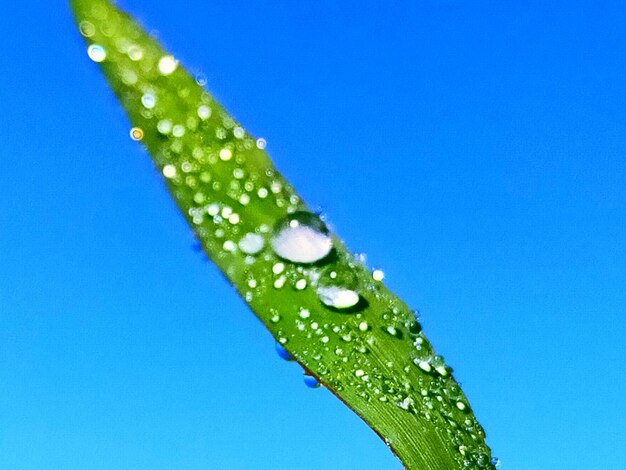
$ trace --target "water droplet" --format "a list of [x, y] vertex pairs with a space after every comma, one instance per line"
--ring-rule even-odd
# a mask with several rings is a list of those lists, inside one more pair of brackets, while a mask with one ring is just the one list
[[182, 137], [185, 133], [185, 128], [183, 125], [179, 124], [175, 125], [174, 125], [172, 129], [172, 135], [175, 137]]
[[372, 276], [373, 280], [377, 281], [381, 281], [384, 279], [384, 275], [385, 276], [383, 271], [379, 269], [375, 269], [372, 273]]
[[235, 138], [240, 139], [244, 137], [245, 135], [245, 131], [242, 127], [238, 126], [236, 126], [233, 130], [233, 134]]
[[259, 188], [257, 192], [258, 197], [262, 199], [266, 198], [268, 195], [268, 190], [265, 188]]
[[166, 76], [172, 74], [176, 70], [178, 65], [178, 61], [174, 57], [170, 55], [165, 56], [161, 57], [158, 63], [158, 69], [160, 74]]
[[160, 120], [157, 124], [157, 128], [158, 132], [165, 135], [170, 133], [172, 129], [172, 122], [168, 119], [164, 119], [166, 120]]
[[338, 309], [347, 309], [353, 307], [359, 303], [360, 297], [357, 292], [339, 287], [333, 286], [328, 287], [318, 287], [317, 292], [318, 296], [322, 302], [327, 306]]
[[310, 388], [318, 388], [320, 385], [316, 378], [310, 375], [306, 374], [304, 374], [303, 379], [306, 386]]
[[306, 279], [298, 279], [295, 284], [295, 288], [298, 290], [302, 290], [306, 288], [307, 284], [307, 283]]
[[369, 326], [367, 322], [365, 321], [361, 321], [358, 326], [359, 330], [364, 332], [368, 330]]
[[198, 107], [197, 111], [198, 117], [203, 120], [204, 120], [208, 119], [211, 115], [211, 108], [206, 105], [202, 105]]
[[195, 79], [196, 83], [200, 86], [202, 86], [206, 85], [207, 81], [207, 78], [205, 74], [200, 72], [195, 75]]
[[491, 461], [492, 465], [496, 467], [496, 468], [500, 467], [501, 463], [500, 459], [496, 457], [493, 457]]
[[306, 319], [310, 317], [310, 311], [307, 309], [301, 309], [299, 315], [302, 319]]
[[170, 164], [168, 164], [164, 166], [162, 171], [164, 176], [167, 178], [174, 178], [176, 175], [177, 171], [175, 166]]
[[152, 93], [144, 93], [142, 96], [141, 101], [143, 106], [147, 109], [152, 109], [155, 107], [156, 103], [156, 98], [154, 94]]
[[81, 33], [84, 37], [90, 37], [94, 35], [96, 31], [95, 27], [91, 22], [87, 21], [82, 21], [81, 23], [80, 21], [79, 29]]
[[223, 249], [226, 251], [230, 252], [234, 252], [236, 249], [236, 244], [231, 240], [226, 240], [223, 244]]
[[228, 148], [224, 148], [220, 150], [219, 154], [219, 158], [224, 161], [227, 161], [231, 159], [233, 155], [231, 150]]
[[107, 55], [106, 51], [104, 47], [98, 44], [92, 44], [88, 46], [87, 51], [89, 58], [95, 62], [99, 63], [105, 60]]
[[267, 143], [265, 139], [263, 138], [259, 138], [256, 140], [256, 144], [257, 148], [261, 149], [261, 150], [266, 148]]
[[456, 404], [456, 406], [459, 410], [464, 411], [466, 409], [466, 405], [462, 401], [458, 401]]
[[260, 235], [255, 233], [250, 232], [245, 234], [239, 242], [239, 247], [244, 254], [254, 255], [258, 253], [263, 249], [265, 242], [264, 238]]
[[140, 46], [136, 45], [132, 45], [128, 48], [127, 53], [130, 59], [134, 61], [138, 61], [142, 59], [144, 55], [143, 49]]
[[272, 247], [278, 256], [291, 262], [307, 264], [314, 263], [328, 256], [332, 249], [332, 240], [325, 225], [316, 214], [299, 211], [292, 214], [278, 223], [271, 241]]
[[280, 358], [286, 361], [293, 361], [293, 357], [290, 354], [284, 347], [283, 345], [278, 342], [275, 345], [275, 349], [277, 353]]
[[132, 127], [130, 131], [130, 136], [132, 140], [136, 141], [140, 141], [144, 138], [144, 133], [142, 129], [138, 127]]
[[284, 271], [285, 267], [284, 263], [282, 263], [278, 262], [280, 263], [275, 263], [272, 267], [272, 272], [277, 275], [282, 273]]
[[285, 276], [281, 276], [275, 280], [273, 285], [274, 285], [275, 288], [278, 289], [282, 288], [285, 284], [286, 280], [286, 278]]
[[413, 399], [412, 398], [407, 396], [402, 400], [398, 402], [397, 401], [397, 406], [405, 410], [409, 410], [409, 409], [414, 403]]
[[431, 364], [427, 361], [424, 360], [420, 360], [416, 362], [416, 365], [421, 369], [426, 372], [430, 372], [432, 369], [432, 368]]
[[318, 296], [325, 305], [333, 308], [342, 309], [347, 309], [353, 307], [359, 303], [361, 299], [357, 290], [358, 278], [350, 266], [342, 264], [337, 264], [326, 269], [320, 276], [318, 280], [317, 291]]

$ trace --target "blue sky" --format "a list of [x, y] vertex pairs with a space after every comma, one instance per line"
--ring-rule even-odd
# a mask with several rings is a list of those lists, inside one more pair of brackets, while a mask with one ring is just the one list
[[[253, 134], [265, 137], [277, 166], [314, 207], [320, 206], [351, 249], [368, 254], [369, 264], [384, 268], [388, 285], [421, 312], [426, 333], [454, 369], [505, 470], [625, 470], [626, 303], [626, 3], [614, 1], [400, 1], [234, 2], [124, 0], [121, 4], [149, 26], [190, 70], [206, 73], [208, 87]], [[400, 465], [373, 433], [327, 391], [305, 389], [297, 366], [278, 359], [269, 335], [213, 267], [193, 251], [190, 231], [177, 213], [147, 155], [128, 136], [128, 124], [86, 51], [64, 2], [10, 2], [0, 17], [0, 124], [2, 138], [0, 200], [0, 470], [63, 469], [400, 469]]]

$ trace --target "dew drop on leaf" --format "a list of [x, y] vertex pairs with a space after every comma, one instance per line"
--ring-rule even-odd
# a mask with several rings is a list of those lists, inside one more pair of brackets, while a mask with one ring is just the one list
[[238, 243], [239, 247], [244, 254], [254, 255], [260, 252], [263, 248], [265, 243], [264, 239], [261, 235], [254, 233], [250, 232], [245, 234]]
[[172, 74], [176, 69], [178, 65], [177, 61], [174, 57], [170, 55], [165, 56], [161, 57], [158, 63], [158, 69], [160, 74], [166, 76]]
[[99, 63], [105, 60], [107, 55], [106, 51], [104, 47], [98, 44], [92, 44], [88, 46], [87, 51], [89, 58], [95, 62]]
[[342, 264], [337, 264], [325, 270], [321, 275], [319, 279], [316, 291], [319, 298], [323, 304], [329, 307], [339, 309], [348, 309], [357, 305], [361, 299], [357, 288], [358, 284], [358, 280], [353, 270], [349, 266]]
[[329, 307], [340, 309], [347, 309], [353, 307], [359, 303], [360, 298], [358, 293], [354, 291], [340, 287], [334, 286], [329, 286], [327, 287], [318, 287], [317, 292], [318, 296], [323, 304]]
[[278, 223], [271, 241], [272, 248], [279, 257], [295, 263], [306, 264], [314, 263], [323, 259], [330, 253], [333, 247], [332, 240], [325, 225], [316, 214], [300, 211], [292, 214]]

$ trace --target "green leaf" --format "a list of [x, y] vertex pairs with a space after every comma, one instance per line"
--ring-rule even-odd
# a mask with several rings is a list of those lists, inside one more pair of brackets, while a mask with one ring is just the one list
[[387, 444], [408, 469], [442, 470], [493, 467], [484, 434], [451, 371], [424, 336], [412, 310], [385, 288], [378, 272], [373, 275], [311, 211], [275, 168], [264, 150], [264, 143], [248, 134], [180, 64], [126, 14], [106, 0], [75, 0], [71, 3], [90, 58], [99, 63], [106, 78], [132, 123], [131, 138], [143, 142], [173, 197], [206, 252], [272, 334], [304, 369], [360, 416]]

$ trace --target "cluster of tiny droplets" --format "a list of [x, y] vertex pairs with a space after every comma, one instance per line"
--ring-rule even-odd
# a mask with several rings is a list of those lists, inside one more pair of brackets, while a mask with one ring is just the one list
[[[129, 131], [131, 139], [142, 142], [149, 148], [175, 197], [187, 205], [187, 216], [198, 238], [232, 279], [239, 279], [243, 296], [258, 311], [265, 306], [265, 320], [275, 326], [280, 348], [297, 338], [306, 345], [298, 351], [298, 359], [307, 364], [315, 364], [315, 376], [339, 392], [347, 388], [367, 403], [381, 403], [420, 417], [447, 433], [457, 449], [458, 462], [467, 468], [483, 468], [494, 465], [483, 442], [485, 433], [475, 419], [460, 389], [451, 378], [451, 370], [434, 351], [422, 333], [413, 313], [389, 295], [382, 285], [385, 275], [381, 269], [365, 270], [361, 257], [353, 257], [341, 249], [319, 216], [307, 211], [298, 197], [262, 155], [267, 143], [263, 138], [254, 139], [237, 123], [201, 88], [207, 81], [206, 76], [188, 77], [176, 58], [144, 39], [140, 30], [125, 17], [98, 4], [91, 12], [91, 17], [80, 22], [80, 32], [88, 41], [87, 54], [92, 61], [111, 65], [119, 96], [135, 124]], [[404, 375], [396, 373], [398, 365], [390, 361], [382, 364], [378, 359], [389, 342], [408, 347], [406, 354], [410, 360], [403, 367]], [[272, 306], [267, 300], [278, 295], [294, 300], [281, 309]], [[372, 318], [366, 307], [371, 303], [384, 306], [382, 315]], [[276, 220], [269, 225], [258, 213], [261, 207]], [[314, 376], [306, 375], [305, 382], [312, 387], [320, 385]], [[167, 80], [177, 79], [177, 88], [174, 94]], [[276, 347], [283, 359], [292, 359], [290, 354]], [[111, 40], [117, 30], [123, 30], [127, 35]], [[298, 297], [309, 307], [299, 307]]]

